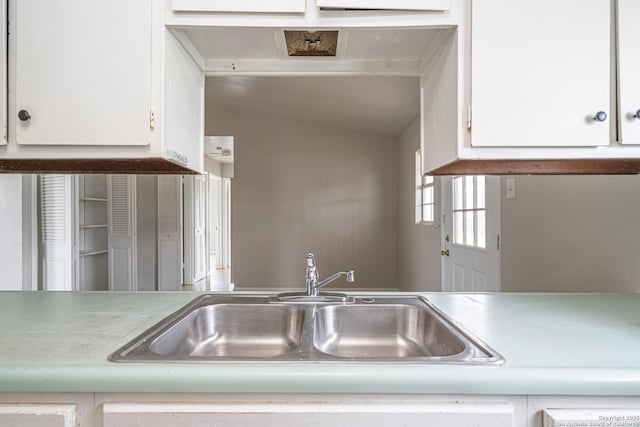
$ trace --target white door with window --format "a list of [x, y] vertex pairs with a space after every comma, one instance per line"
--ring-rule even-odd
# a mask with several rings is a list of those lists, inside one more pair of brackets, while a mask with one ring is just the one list
[[442, 290], [453, 292], [495, 292], [501, 290], [500, 272], [500, 178], [487, 176], [457, 176], [442, 178], [441, 196], [442, 204], [442, 249], [441, 254]]

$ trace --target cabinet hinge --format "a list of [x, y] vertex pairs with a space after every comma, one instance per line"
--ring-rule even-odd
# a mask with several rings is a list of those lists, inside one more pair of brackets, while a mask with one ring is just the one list
[[150, 111], [150, 129], [155, 129], [155, 125], [156, 117], [154, 112], [152, 111]]
[[472, 124], [472, 113], [471, 106], [468, 106], [467, 109], [467, 124], [466, 122], [467, 129], [469, 129], [470, 131]]
[[7, 128], [5, 125], [3, 128], [3, 139], [6, 143], [7, 141]]
[[500, 235], [497, 235], [497, 242], [496, 247], [499, 252], [500, 250]]

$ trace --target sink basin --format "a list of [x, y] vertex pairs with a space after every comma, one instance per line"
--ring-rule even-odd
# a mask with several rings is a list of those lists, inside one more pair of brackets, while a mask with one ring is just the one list
[[172, 363], [242, 363], [246, 362], [287, 363], [380, 363], [499, 364], [505, 361], [498, 353], [455, 323], [422, 296], [363, 296], [351, 297], [345, 302], [315, 297], [283, 302], [275, 296], [221, 295], [203, 295], [159, 322], [108, 357], [113, 362]]
[[314, 331], [314, 346], [322, 352], [338, 357], [361, 358], [392, 358], [452, 356], [461, 353], [465, 350], [465, 343], [429, 312], [407, 304], [388, 304], [384, 305], [336, 305], [319, 308], [316, 315]]
[[198, 357], [271, 357], [287, 353], [300, 345], [301, 341], [304, 311], [289, 305], [218, 304], [197, 308], [155, 339], [150, 346], [151, 351], [159, 355], [191, 356]]

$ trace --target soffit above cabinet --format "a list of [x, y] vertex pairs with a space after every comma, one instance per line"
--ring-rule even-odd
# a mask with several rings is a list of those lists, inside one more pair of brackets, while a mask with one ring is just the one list
[[[195, 52], [202, 58], [206, 74], [278, 73], [283, 74], [331, 72], [361, 74], [419, 75], [433, 52], [441, 43], [448, 31], [442, 28], [400, 29], [339, 29], [336, 56], [316, 57], [312, 56], [294, 57], [288, 55], [284, 29], [199, 27], [175, 30], [183, 40], [190, 44]], [[314, 30], [306, 29], [310, 34], [314, 35]]]
[[440, 11], [445, 11], [451, 9], [451, 0], [361, 0], [317, 0], [317, 6], [322, 9], [341, 9], [396, 10]]
[[274, 1], [252, 0], [236, 0], [232, 1], [226, 0], [172, 0], [172, 7], [174, 11], [185, 12], [244, 12], [277, 13], [304, 13], [306, 8], [306, 0], [280, 0]]
[[[251, 13], [304, 13], [307, 9], [306, 0], [281, 0], [273, 1], [251, 0], [237, 0], [233, 1], [223, 0], [172, 0], [172, 9], [177, 12], [228, 12]], [[402, 10], [425, 11], [448, 11], [451, 7], [451, 0], [317, 0], [315, 5], [318, 9], [359, 10]]]

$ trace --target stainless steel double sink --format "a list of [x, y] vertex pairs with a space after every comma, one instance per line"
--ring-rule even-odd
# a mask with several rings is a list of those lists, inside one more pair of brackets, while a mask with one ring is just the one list
[[108, 359], [114, 362], [171, 362], [190, 363], [241, 362], [369, 362], [465, 364], [499, 364], [505, 361], [498, 353], [463, 329], [423, 297], [415, 296], [363, 296], [351, 297], [345, 302], [337, 302], [319, 297], [282, 301], [274, 296], [231, 296], [203, 295], [161, 321], [112, 354]]

